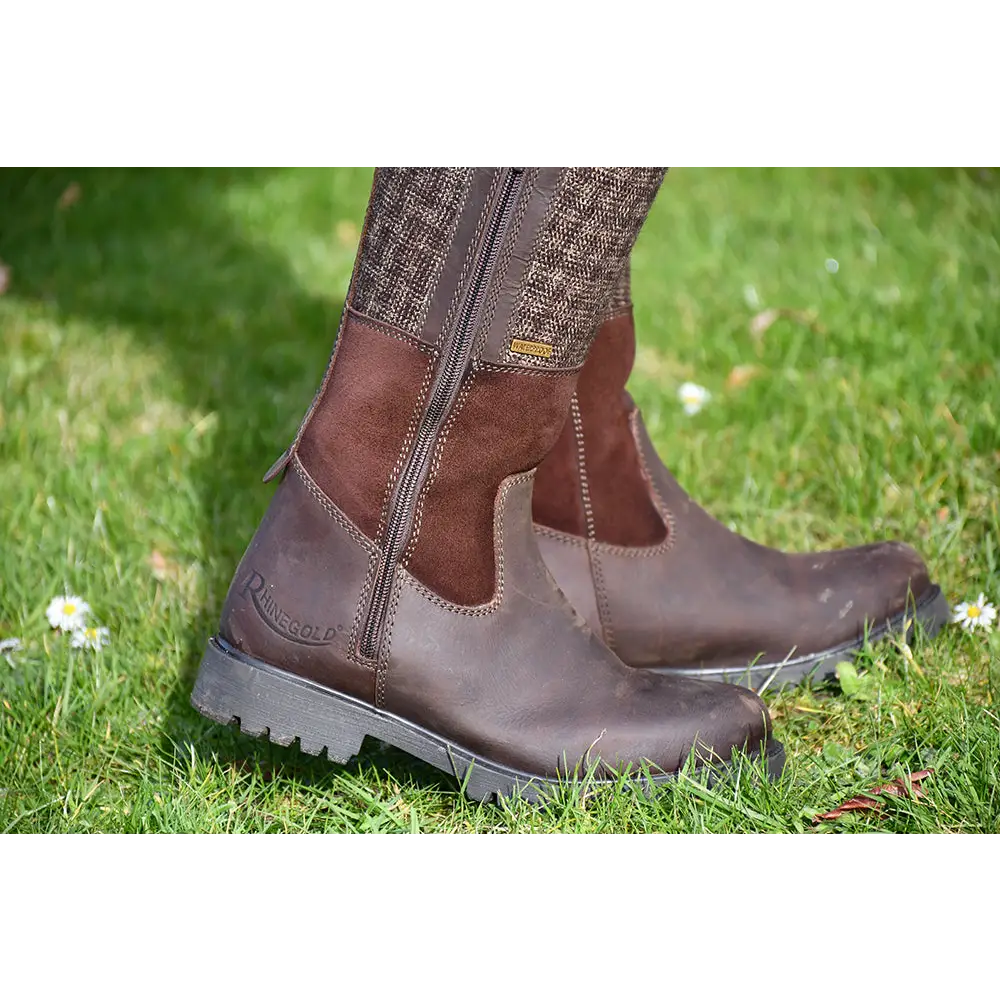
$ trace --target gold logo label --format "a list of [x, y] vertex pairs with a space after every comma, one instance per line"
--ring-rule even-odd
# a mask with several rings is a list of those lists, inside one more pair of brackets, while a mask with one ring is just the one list
[[543, 358], [551, 358], [553, 354], [553, 347], [548, 344], [518, 339], [513, 339], [510, 348], [511, 352], [526, 355]]

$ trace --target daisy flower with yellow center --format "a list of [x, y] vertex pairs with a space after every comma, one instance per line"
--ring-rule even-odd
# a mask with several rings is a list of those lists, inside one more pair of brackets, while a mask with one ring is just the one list
[[51, 627], [67, 631], [74, 631], [84, 627], [90, 608], [89, 604], [81, 598], [73, 595], [64, 595], [53, 599], [47, 607], [46, 615]]
[[984, 593], [980, 593], [976, 601], [959, 603], [953, 610], [951, 622], [959, 624], [967, 631], [971, 632], [981, 628], [988, 632], [992, 629], [993, 623], [997, 617], [997, 609], [987, 601]]
[[109, 628], [100, 626], [90, 626], [74, 631], [71, 642], [72, 648], [98, 650], [109, 645], [110, 641]]
[[691, 382], [685, 382], [679, 387], [677, 395], [687, 415], [693, 415], [699, 412], [705, 403], [711, 399], [711, 393], [704, 387]]

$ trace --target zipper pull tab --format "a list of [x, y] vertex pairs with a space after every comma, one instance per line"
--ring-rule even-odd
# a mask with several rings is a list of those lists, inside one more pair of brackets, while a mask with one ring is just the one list
[[291, 460], [293, 449], [290, 445], [274, 463], [267, 472], [263, 478], [265, 484], [271, 482], [284, 472]]

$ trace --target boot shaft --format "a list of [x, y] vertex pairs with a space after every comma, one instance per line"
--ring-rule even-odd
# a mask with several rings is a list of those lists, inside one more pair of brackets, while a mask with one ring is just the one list
[[667, 522], [634, 434], [633, 422], [634, 404], [625, 387], [634, 365], [636, 338], [631, 306], [628, 300], [628, 269], [614, 289], [610, 312], [600, 326], [571, 401], [571, 415], [554, 446], [537, 471], [533, 503], [533, 520], [544, 527], [608, 545], [635, 547], [657, 545], [667, 538]]
[[[497, 537], [498, 499], [505, 482], [536, 467], [559, 436], [602, 305], [607, 302], [662, 177], [660, 170], [493, 169], [377, 172], [337, 344], [325, 377], [292, 445], [268, 476], [290, 472], [241, 567], [227, 601], [222, 632], [244, 643], [306, 640], [299, 663], [312, 663], [317, 631], [355, 665], [380, 671], [388, 660], [402, 574], [418, 582], [434, 600], [457, 611], [489, 608], [498, 591], [500, 549]], [[312, 608], [324, 584], [306, 579], [309, 547], [324, 551], [322, 564], [348, 567], [351, 581], [337, 590], [335, 622], [319, 621], [322, 602], [307, 614], [291, 608]], [[244, 612], [252, 605], [268, 636]], [[276, 597], [275, 588], [296, 595], [294, 602]], [[331, 518], [336, 525], [328, 538], [322, 528]]]

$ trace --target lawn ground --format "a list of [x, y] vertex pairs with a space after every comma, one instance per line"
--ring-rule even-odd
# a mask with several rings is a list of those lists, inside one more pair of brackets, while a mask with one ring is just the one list
[[[0, 662], [0, 830], [24, 832], [109, 831], [191, 832], [306, 831], [768, 832], [793, 831], [1000, 832], [1000, 642], [948, 626], [935, 640], [874, 649], [862, 657], [854, 683], [766, 695], [790, 759], [781, 782], [764, 785], [750, 773], [710, 790], [689, 777], [649, 799], [568, 787], [549, 807], [472, 805], [443, 774], [375, 744], [343, 768], [248, 738], [198, 717], [188, 699], [205, 638], [213, 631], [230, 576], [269, 499], [260, 477], [290, 440], [322, 373], [342, 307], [370, 181], [369, 171], [78, 172], [0, 170], [0, 262], [10, 271], [0, 309], [0, 638], [19, 637], [23, 648]], [[801, 550], [897, 536], [919, 547], [951, 601], [1000, 595], [1000, 176], [979, 171], [678, 171], [670, 173], [634, 254], [633, 287], [641, 348], [631, 386], [661, 453], [687, 490], [719, 517], [760, 542]], [[100, 654], [76, 650], [46, 622], [46, 605], [64, 591], [85, 596], [112, 641]], [[812, 817], [877, 784], [929, 767], [923, 799], [887, 798], [882, 809], [815, 825]], [[675, 391], [687, 379], [707, 386], [713, 399], [694, 417], [683, 414]], [[753, 318], [769, 308], [790, 310], [762, 332], [751, 332]]]

